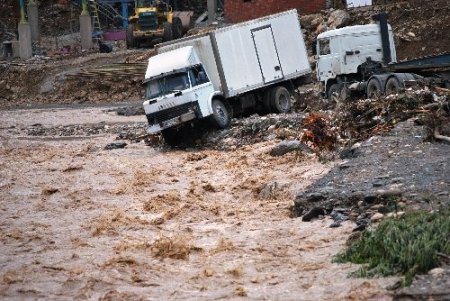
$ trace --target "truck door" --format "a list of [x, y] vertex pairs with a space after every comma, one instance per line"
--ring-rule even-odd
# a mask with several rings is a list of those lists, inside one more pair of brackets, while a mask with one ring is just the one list
[[272, 29], [270, 25], [266, 26], [255, 29], [252, 30], [252, 35], [259, 64], [262, 76], [264, 83], [269, 83], [279, 79], [283, 78], [283, 73], [281, 67], [275, 42], [273, 35]]
[[339, 54], [337, 54], [336, 49], [331, 49], [333, 48], [331, 44], [332, 40], [329, 38], [318, 39], [318, 55], [316, 65], [317, 66], [316, 70], [319, 81], [326, 82], [330, 79], [336, 78], [336, 76], [341, 74], [340, 66], [341, 62], [340, 61]]

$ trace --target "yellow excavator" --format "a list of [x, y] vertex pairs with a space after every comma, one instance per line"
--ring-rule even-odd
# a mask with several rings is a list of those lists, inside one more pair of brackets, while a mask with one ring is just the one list
[[126, 39], [128, 48], [136, 47], [140, 45], [140, 43], [147, 43], [154, 44], [158, 42], [163, 42], [181, 38], [184, 33], [193, 26], [192, 17], [194, 12], [188, 11], [173, 11], [171, 6], [167, 3], [160, 0], [135, 0], [135, 5], [134, 14], [128, 20], [128, 25]]

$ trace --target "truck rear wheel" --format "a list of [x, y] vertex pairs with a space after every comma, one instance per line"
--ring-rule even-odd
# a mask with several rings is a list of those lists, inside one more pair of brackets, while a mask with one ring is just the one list
[[183, 33], [182, 22], [180, 18], [176, 17], [175, 16], [172, 20], [172, 31], [173, 39], [177, 39], [181, 38]]
[[212, 102], [212, 107], [213, 113], [211, 117], [211, 120], [214, 126], [221, 129], [227, 128], [230, 124], [231, 122], [232, 114], [229, 106], [221, 100], [217, 99], [213, 99]]
[[273, 109], [276, 113], [286, 113], [290, 111], [291, 107], [290, 93], [289, 92], [284, 86], [280, 86], [273, 88], [271, 100], [271, 105]]
[[136, 46], [135, 39], [133, 33], [133, 24], [129, 24], [127, 29], [126, 36], [126, 40], [127, 48], [134, 48]]
[[393, 94], [397, 94], [399, 93], [401, 89], [401, 85], [399, 81], [396, 77], [390, 77], [386, 83], [386, 85], [385, 90], [387, 95]]
[[382, 92], [380, 81], [376, 78], [374, 77], [370, 79], [367, 85], [366, 91], [367, 97], [372, 98], [381, 96]]
[[172, 27], [171, 23], [165, 22], [163, 24], [163, 41], [169, 41], [173, 40], [173, 34]]

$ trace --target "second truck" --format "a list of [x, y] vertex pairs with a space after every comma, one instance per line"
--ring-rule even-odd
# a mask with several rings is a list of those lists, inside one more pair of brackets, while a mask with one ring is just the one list
[[258, 108], [267, 112], [287, 113], [291, 106], [290, 98], [295, 88], [310, 75], [311, 71], [300, 25], [297, 10], [288, 11], [214, 30], [209, 33], [182, 39], [157, 46], [157, 55], [150, 58], [144, 81], [146, 91], [145, 96], [144, 109], [149, 124], [148, 133], [153, 134], [161, 132], [167, 143], [173, 145], [180, 143], [181, 138], [180, 129], [190, 123], [200, 119], [208, 119], [213, 126], [224, 129], [230, 124], [233, 113], [239, 113], [251, 108]]
[[329, 100], [332, 105], [343, 99], [354, 96], [376, 97], [385, 94], [398, 93], [408, 85], [421, 81], [450, 88], [450, 53], [446, 53], [397, 63], [396, 52], [392, 27], [388, 24], [386, 13], [381, 13], [373, 16], [376, 23], [372, 24], [351, 26], [327, 31], [318, 35], [316, 47], [317, 60], [316, 69], [318, 79], [322, 84], [323, 96]]

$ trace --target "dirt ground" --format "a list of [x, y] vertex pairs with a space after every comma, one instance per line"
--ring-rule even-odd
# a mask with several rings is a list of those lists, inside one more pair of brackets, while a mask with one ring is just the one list
[[2, 300], [71, 300], [75, 299], [104, 300], [207, 300], [230, 299], [278, 300], [390, 300], [391, 296], [386, 287], [395, 283], [396, 279], [354, 279], [346, 276], [358, 266], [331, 263], [332, 256], [342, 249], [354, 226], [353, 222], [344, 222], [342, 227], [331, 229], [332, 220], [328, 218], [307, 222], [291, 217], [290, 207], [295, 194], [328, 172], [337, 162], [321, 164], [314, 155], [299, 157], [294, 154], [281, 157], [272, 157], [266, 153], [277, 141], [262, 142], [226, 152], [210, 149], [172, 150], [147, 146], [143, 143], [128, 144], [124, 149], [104, 150], [107, 144], [115, 141], [117, 135], [109, 133], [91, 135], [87, 132], [70, 136], [30, 136], [29, 129], [38, 126], [58, 128], [74, 123], [106, 128], [124, 124], [145, 125], [144, 116], [124, 117], [99, 107], [73, 109], [61, 108], [0, 111], [0, 151], [1, 155], [0, 184], [1, 243], [0, 248], [0, 295]]

